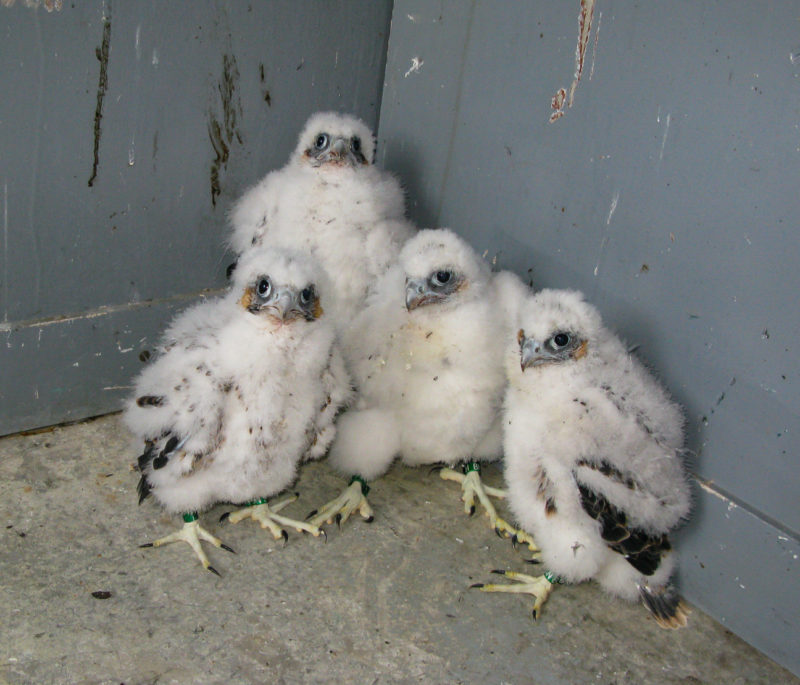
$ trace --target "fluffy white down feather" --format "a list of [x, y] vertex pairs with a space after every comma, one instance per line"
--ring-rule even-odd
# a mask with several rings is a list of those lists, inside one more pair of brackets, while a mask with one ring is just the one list
[[[332, 465], [346, 474], [358, 474], [370, 481], [385, 472], [397, 455], [409, 466], [442, 462], [452, 465], [467, 458], [494, 459], [501, 455], [500, 411], [505, 383], [503, 357], [507, 324], [502, 296], [505, 292], [486, 264], [465, 241], [448, 229], [427, 229], [410, 239], [401, 251], [398, 263], [379, 280], [364, 309], [343, 334], [345, 354], [360, 396], [355, 406], [341, 417], [329, 458]], [[443, 268], [464, 275], [464, 285], [446, 301], [406, 310], [406, 279], [422, 279]], [[502, 281], [507, 287], [510, 276], [504, 275]]]
[[[230, 217], [232, 228], [229, 244], [238, 255], [244, 253], [255, 245], [266, 244], [287, 247], [309, 252], [322, 264], [334, 283], [328, 305], [335, 322], [346, 324], [363, 303], [370, 287], [395, 259], [401, 246], [415, 229], [404, 217], [404, 195], [399, 182], [393, 175], [374, 165], [375, 138], [369, 128], [356, 117], [323, 111], [311, 116], [300, 135], [296, 149], [285, 166], [270, 173], [243, 195], [233, 208]], [[322, 131], [330, 136], [360, 139], [364, 163], [355, 166], [334, 163], [312, 164], [305, 153]]]
[[[639, 584], [657, 588], [666, 584], [675, 564], [675, 552], [666, 552], [653, 576], [644, 576], [601, 538], [599, 522], [588, 515], [581, 504], [578, 483], [601, 495], [627, 516], [627, 524], [655, 536], [667, 533], [687, 516], [690, 506], [689, 491], [682, 465], [683, 423], [682, 412], [640, 362], [629, 355], [620, 340], [604, 327], [596, 310], [576, 292], [545, 290], [527, 298], [518, 313], [518, 328], [528, 337], [543, 343], [557, 332], [565, 330], [587, 342], [585, 357], [521, 369], [519, 341], [510, 342], [505, 356], [509, 381], [504, 410], [504, 453], [509, 505], [521, 526], [532, 533], [541, 550], [544, 566], [571, 583], [593, 578], [615, 595], [636, 600]], [[604, 472], [587, 464], [607, 466]], [[555, 508], [546, 512], [548, 499]], [[625, 483], [628, 478], [635, 482], [635, 488]]]
[[[160, 355], [137, 377], [134, 395], [126, 405], [124, 419], [133, 434], [143, 441], [153, 441], [160, 450], [171, 435], [183, 442], [163, 468], [154, 469], [150, 462], [143, 473], [156, 500], [171, 512], [201, 511], [220, 501], [238, 503], [279, 493], [294, 481], [297, 463], [306, 455], [320, 456], [333, 438], [335, 413], [350, 399], [351, 388], [328, 316], [278, 323], [266, 315], [250, 313], [240, 301], [246, 288], [266, 274], [275, 283], [301, 289], [314, 283], [324, 308], [329, 287], [319, 266], [307, 257], [294, 252], [261, 248], [247, 253], [236, 269], [234, 282], [226, 296], [194, 306], [176, 318], [165, 333]], [[163, 398], [158, 406], [136, 403], [143, 396]]]

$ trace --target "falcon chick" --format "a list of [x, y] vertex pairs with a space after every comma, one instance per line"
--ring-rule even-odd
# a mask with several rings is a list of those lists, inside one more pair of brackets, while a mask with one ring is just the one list
[[370, 129], [360, 120], [352, 116], [323, 111], [311, 116], [300, 135], [296, 149], [285, 166], [270, 173], [242, 196], [234, 206], [230, 217], [232, 226], [231, 247], [239, 255], [262, 243], [308, 251], [316, 257], [333, 281], [334, 291], [326, 306], [335, 323], [347, 324], [364, 302], [370, 285], [395, 259], [401, 246], [414, 230], [404, 216], [404, 195], [398, 180], [392, 175], [374, 165], [375, 139]]
[[325, 506], [311, 521], [319, 525], [339, 514], [344, 521], [356, 507], [365, 518], [371, 515], [366, 498], [366, 482], [385, 473], [397, 455], [408, 465], [468, 462], [463, 476], [447, 468], [443, 475], [462, 481], [466, 511], [473, 513], [475, 495], [480, 499], [495, 530], [513, 532], [497, 515], [486, 494], [502, 496], [503, 492], [483, 487], [480, 480], [478, 459], [496, 460], [502, 452], [500, 413], [505, 383], [503, 359], [505, 344], [502, 294], [515, 291], [510, 285], [512, 274], [492, 275], [488, 266], [466, 242], [448, 229], [427, 229], [409, 240], [400, 253], [398, 263], [379, 280], [364, 309], [343, 334], [344, 353], [360, 396], [353, 408], [340, 417], [328, 460], [335, 469], [356, 477], [342, 496]]
[[520, 307], [518, 337], [511, 344], [505, 360], [509, 383], [505, 400], [504, 429], [505, 472], [509, 505], [521, 527], [534, 535], [549, 572], [538, 578], [516, 574], [505, 574], [525, 582], [517, 586], [482, 586], [490, 590], [529, 592], [537, 597], [533, 612], [536, 617], [554, 582], [579, 582], [594, 578], [610, 593], [631, 600], [640, 599], [662, 627], [685, 626], [688, 611], [669, 580], [676, 562], [667, 534], [689, 514], [690, 494], [682, 463], [683, 413], [643, 365], [628, 353], [620, 340], [603, 326], [598, 312], [575, 291], [544, 290], [531, 297]]
[[145, 449], [138, 461], [141, 478], [138, 487], [140, 502], [151, 494], [169, 513], [184, 513], [184, 528], [145, 546], [158, 546], [180, 540], [189, 542], [204, 567], [215, 573], [201, 547], [201, 540], [232, 551], [199, 524], [198, 513], [222, 501], [245, 505], [245, 509], [229, 514], [232, 523], [249, 516], [271, 531], [276, 539], [287, 536], [281, 525], [320, 535], [320, 528], [276, 514], [290, 499], [269, 507], [266, 498], [287, 488], [294, 480], [298, 464], [304, 456], [321, 456], [334, 436], [334, 415], [350, 399], [351, 388], [328, 316], [323, 316], [321, 297], [329, 292], [322, 269], [307, 256], [286, 250], [260, 248], [248, 252], [238, 265], [228, 294], [195, 306], [177, 317], [166, 332], [160, 357], [137, 378], [134, 397], [126, 404], [124, 419], [134, 435], [144, 441]]

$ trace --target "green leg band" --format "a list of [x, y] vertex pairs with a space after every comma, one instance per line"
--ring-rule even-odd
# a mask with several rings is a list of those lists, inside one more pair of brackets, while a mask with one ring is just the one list
[[199, 516], [197, 512], [188, 512], [183, 514], [183, 519], [185, 523], [190, 523], [198, 520]]
[[356, 482], [360, 483], [362, 495], [365, 497], [369, 494], [370, 488], [367, 483], [365, 479], [357, 475], [353, 475], [348, 485], [352, 485], [355, 481]]
[[480, 476], [481, 469], [480, 462], [476, 461], [468, 461], [463, 463], [462, 468], [463, 472], [465, 475], [472, 471], [477, 472]]
[[265, 498], [257, 498], [243, 504], [245, 505], [242, 506], [248, 507], [255, 506], [263, 504], [267, 504], [267, 499]]
[[565, 581], [560, 577], [550, 571], [545, 571], [543, 575], [546, 580], [552, 584], [564, 584]]

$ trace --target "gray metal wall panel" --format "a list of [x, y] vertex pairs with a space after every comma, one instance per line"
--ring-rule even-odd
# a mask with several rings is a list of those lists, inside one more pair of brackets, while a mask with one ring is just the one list
[[[100, 390], [106, 381], [59, 366], [61, 359], [8, 347], [38, 334], [38, 325], [67, 315], [72, 321], [106, 307], [119, 308], [191, 294], [224, 284], [226, 213], [231, 201], [268, 171], [284, 164], [308, 115], [318, 109], [348, 110], [377, 126], [391, 11], [391, 0], [324, 3], [285, 0], [256, 3], [199, 0], [175, 2], [58, 2], [4, 3], [0, 10], [0, 89], [5, 94], [0, 103], [0, 333], [7, 334], [0, 362], [0, 403], [5, 433], [118, 408], [118, 401]], [[41, 370], [67, 395], [62, 402], [22, 410], [21, 398], [34, 397], [33, 385], [23, 380]], [[113, 355], [116, 344], [90, 328], [80, 334], [85, 348]], [[150, 319], [140, 336], [152, 337], [164, 322]], [[105, 403], [86, 398], [108, 397]]]
[[[639, 349], [639, 356], [652, 365], [687, 411], [691, 468], [703, 482], [761, 522], [764, 541], [737, 520], [707, 516], [700, 497], [691, 530], [698, 552], [719, 563], [728, 578], [755, 566], [750, 542], [767, 555], [757, 561], [772, 567], [785, 562], [777, 535], [800, 538], [800, 482], [796, 477], [800, 447], [800, 390], [797, 340], [800, 326], [796, 303], [800, 244], [795, 235], [800, 206], [797, 184], [800, 159], [800, 43], [797, 36], [797, 2], [697, 2], [651, 3], [596, 0], [581, 78], [562, 117], [551, 123], [551, 97], [573, 83], [581, 2], [429, 2], [401, 0], [395, 3], [380, 127], [384, 163], [407, 181], [414, 218], [423, 225], [452, 225], [499, 266], [529, 277], [535, 286], [580, 288], [602, 311], [607, 322]], [[688, 596], [718, 616], [729, 615], [741, 598], [717, 593], [709, 576], [684, 566]], [[763, 629], [752, 612], [737, 630], [777, 658], [785, 658], [786, 626]], [[748, 592], [769, 611], [799, 604], [800, 588], [796, 582], [781, 592], [748, 584]], [[711, 544], [722, 524], [733, 543], [723, 551]], [[703, 604], [704, 588], [714, 598]], [[796, 630], [797, 618], [785, 617]]]

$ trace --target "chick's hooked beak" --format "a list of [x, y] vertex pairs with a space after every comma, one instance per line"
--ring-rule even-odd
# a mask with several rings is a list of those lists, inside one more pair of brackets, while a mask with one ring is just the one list
[[287, 323], [295, 320], [302, 319], [309, 321], [316, 319], [322, 312], [318, 299], [312, 294], [311, 298], [304, 299], [303, 293], [289, 287], [277, 287], [268, 302], [251, 307], [250, 311], [254, 313], [263, 313], [279, 323]]
[[520, 359], [521, 371], [524, 372], [527, 368], [538, 366], [552, 362], [560, 361], [561, 357], [551, 351], [541, 342], [531, 337], [526, 337], [521, 329], [518, 334], [518, 340], [520, 348]]
[[542, 345], [535, 339], [525, 337], [523, 331], [519, 331], [518, 338], [520, 349], [520, 364], [522, 373], [528, 367], [543, 363], [542, 356]]
[[347, 166], [356, 167], [367, 164], [366, 158], [359, 147], [355, 147], [353, 141], [343, 137], [335, 137], [329, 142], [325, 148], [314, 150], [312, 154], [312, 160], [315, 166], [330, 164], [337, 166]]
[[437, 299], [434, 294], [430, 289], [427, 279], [423, 278], [413, 279], [407, 277], [406, 282], [405, 302], [406, 307], [409, 312], [419, 307], [429, 303]]

